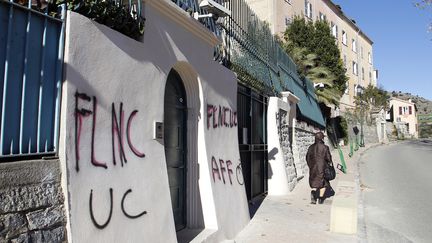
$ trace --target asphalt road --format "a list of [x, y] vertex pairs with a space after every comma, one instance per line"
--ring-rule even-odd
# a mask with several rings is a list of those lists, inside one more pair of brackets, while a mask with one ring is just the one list
[[432, 242], [432, 140], [417, 140], [373, 148], [363, 155], [360, 161], [361, 202], [362, 212], [359, 218], [360, 233], [362, 242]]

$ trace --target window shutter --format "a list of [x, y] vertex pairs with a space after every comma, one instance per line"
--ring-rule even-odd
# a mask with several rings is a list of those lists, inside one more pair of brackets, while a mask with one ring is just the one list
[[399, 115], [402, 115], [402, 107], [399, 107]]
[[412, 106], [409, 106], [409, 115], [412, 115]]

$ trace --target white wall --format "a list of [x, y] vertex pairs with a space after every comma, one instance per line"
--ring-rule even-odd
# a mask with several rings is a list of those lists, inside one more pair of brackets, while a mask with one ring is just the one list
[[[290, 192], [288, 174], [286, 168], [286, 163], [284, 159], [282, 146], [280, 143], [280, 136], [278, 124], [277, 119], [279, 119], [278, 115], [281, 109], [289, 114], [290, 110], [289, 104], [283, 101], [277, 97], [270, 97], [269, 102], [267, 114], [268, 149], [269, 156], [268, 160], [270, 165], [269, 167], [268, 192], [269, 195], [286, 195]], [[287, 120], [285, 122], [289, 125], [289, 116], [286, 116]]]
[[[197, 102], [193, 104], [188, 101], [189, 116], [188, 123], [196, 127], [197, 132], [191, 140], [198, 141], [189, 158], [197, 160], [187, 162], [199, 169], [199, 190], [205, 227], [214, 230], [213, 240], [218, 241], [234, 237], [249, 221], [247, 201], [241, 171], [237, 139], [237, 127], [233, 122], [215, 128], [207, 126], [207, 116], [213, 126], [212, 116], [219, 113], [206, 112], [209, 105], [225, 107], [225, 113], [231, 113], [230, 119], [235, 119], [237, 83], [232, 72], [212, 61], [213, 47], [202, 38], [197, 37], [184, 27], [190, 20], [187, 16], [179, 18], [182, 24], [164, 14], [173, 15], [173, 6], [169, 1], [149, 1], [145, 8], [146, 28], [143, 43], [138, 42], [73, 12], [68, 13], [66, 34], [65, 73], [66, 77], [63, 92], [60, 157], [66, 168], [69, 216], [69, 239], [73, 242], [176, 242], [176, 236], [170, 198], [164, 150], [163, 144], [153, 138], [154, 121], [163, 121], [163, 111], [165, 84], [169, 72], [173, 67], [181, 74], [188, 97], [194, 96]], [[121, 149], [112, 128], [112, 117], [122, 121], [123, 149], [127, 162], [121, 163]], [[111, 218], [104, 228], [98, 229], [92, 221], [89, 205], [91, 194], [94, 219], [101, 225], [106, 222], [111, 211]], [[131, 215], [148, 212], [135, 219], [128, 218], [122, 210], [122, 197], [124, 197], [124, 210]], [[112, 208], [110, 197], [110, 189], [112, 189]], [[113, 136], [115, 141], [114, 149], [112, 145]], [[216, 163], [211, 163], [214, 156]], [[124, 113], [120, 115], [121, 106]]]

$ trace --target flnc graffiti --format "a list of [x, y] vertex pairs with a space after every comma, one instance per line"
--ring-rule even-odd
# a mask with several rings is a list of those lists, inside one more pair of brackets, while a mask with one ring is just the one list
[[[77, 172], [79, 171], [80, 153], [80, 148], [81, 136], [84, 119], [90, 116], [92, 117], [91, 146], [91, 163], [96, 167], [108, 168], [107, 164], [96, 159], [95, 150], [94, 148], [97, 119], [97, 99], [95, 96], [91, 97], [84, 93], [75, 92], [75, 149], [76, 161], [75, 168]], [[133, 144], [131, 140], [130, 128], [134, 118], [138, 112], [138, 110], [131, 111], [126, 124], [126, 135], [124, 130], [125, 121], [124, 116], [123, 103], [120, 103], [119, 110], [119, 116], [116, 112], [115, 105], [116, 104], [112, 103], [111, 122], [112, 127], [111, 131], [112, 139], [112, 153], [113, 165], [116, 165], [117, 161], [116, 157], [119, 157], [122, 167], [127, 161], [125, 153], [124, 138], [126, 137], [127, 142], [130, 149], [137, 157], [144, 158], [145, 154], [137, 149]], [[82, 102], [92, 102], [92, 110], [82, 108], [78, 105]], [[117, 144], [117, 156], [116, 153], [116, 142]]]

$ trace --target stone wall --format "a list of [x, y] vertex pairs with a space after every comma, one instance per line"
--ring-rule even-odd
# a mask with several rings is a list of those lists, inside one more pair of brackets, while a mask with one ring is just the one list
[[279, 113], [279, 119], [276, 119], [277, 123], [278, 131], [279, 138], [283, 156], [283, 158], [288, 179], [288, 185], [290, 192], [294, 189], [297, 183], [297, 176], [291, 144], [292, 144], [292, 130], [289, 126], [288, 122], [288, 112], [280, 109], [278, 115]]
[[298, 161], [295, 162], [297, 169], [297, 171], [301, 171], [301, 175], [306, 175], [309, 171], [306, 160], [306, 156], [309, 146], [313, 144], [315, 140], [314, 135], [314, 133], [318, 131], [317, 129], [311, 126], [308, 126], [306, 123], [302, 122], [298, 122], [295, 131], [296, 146], [295, 148], [298, 152], [298, 157], [299, 155]]
[[371, 125], [367, 124], [363, 126], [364, 140], [365, 144], [370, 144], [379, 143], [379, 139], [377, 130], [377, 126], [375, 123]]
[[64, 198], [60, 184], [60, 164], [59, 160], [40, 160], [36, 161], [28, 161], [0, 164], [0, 243], [43, 242], [66, 242], [66, 230], [65, 226], [66, 222], [64, 206]]
[[[379, 139], [378, 135], [377, 126], [374, 121], [374, 123], [370, 124], [367, 123], [363, 124], [363, 128], [364, 142], [366, 144], [370, 144], [379, 143]], [[360, 142], [361, 127], [361, 123], [349, 123], [348, 125], [348, 129], [349, 137], [351, 138], [355, 138], [355, 135], [353, 131], [354, 127], [357, 127], [359, 131], [357, 137], [358, 135], [358, 141]]]

